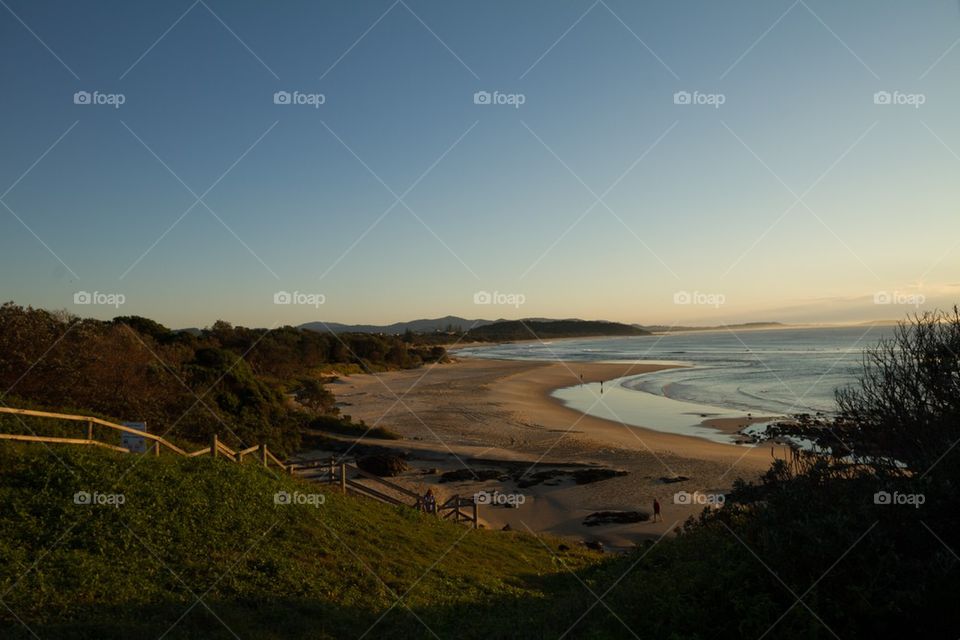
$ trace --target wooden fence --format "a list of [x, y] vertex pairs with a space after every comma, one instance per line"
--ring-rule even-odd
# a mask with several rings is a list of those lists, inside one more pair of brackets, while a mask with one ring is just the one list
[[[306, 479], [337, 485], [343, 494], [354, 493], [389, 504], [402, 505], [424, 511], [423, 496], [402, 486], [359, 468], [355, 463], [331, 458], [327, 461], [292, 462], [284, 463], [269, 451], [266, 444], [255, 445], [242, 450], [234, 450], [225, 444], [214, 434], [208, 447], [189, 452], [157, 435], [94, 417], [15, 408], [0, 407], [0, 413], [37, 418], [86, 423], [86, 438], [12, 434], [0, 433], [0, 440], [91, 446], [127, 453], [131, 453], [128, 448], [97, 439], [98, 431], [105, 429], [134, 435], [153, 442], [145, 454], [158, 456], [164, 448], [180, 456], [191, 457], [209, 456], [242, 463], [246, 456], [253, 455], [265, 467], [273, 465], [286, 472], [299, 475]], [[473, 528], [478, 528], [478, 506], [475, 499], [455, 495], [436, 507], [438, 517], [471, 524]]]
[[[443, 519], [452, 519], [456, 522], [472, 522], [473, 528], [477, 528], [478, 524], [478, 504], [475, 498], [464, 498], [456, 494], [438, 507], [438, 512]], [[463, 511], [463, 507], [469, 509], [467, 512]]]
[[5, 407], [0, 407], [0, 413], [55, 420], [86, 423], [86, 438], [78, 438], [12, 434], [0, 433], [0, 440], [94, 446], [122, 452], [129, 453], [130, 449], [96, 439], [96, 426], [123, 433], [128, 433], [153, 442], [147, 453], [158, 456], [163, 448], [182, 456], [193, 457], [208, 455], [215, 458], [221, 457], [240, 464], [246, 456], [256, 454], [256, 459], [266, 467], [272, 464], [284, 471], [293, 473], [293, 465], [284, 464], [269, 450], [266, 444], [260, 444], [238, 451], [232, 449], [220, 441], [216, 434], [212, 435], [210, 446], [193, 452], [188, 452], [160, 436], [93, 417]]
[[[331, 458], [327, 460], [316, 460], [296, 464], [296, 473], [306, 479], [339, 486], [340, 491], [344, 494], [352, 493], [374, 499], [388, 504], [401, 505], [424, 511], [423, 496], [407, 488], [362, 469], [353, 462], [342, 459]], [[470, 523], [473, 528], [479, 528], [478, 507], [476, 500], [455, 495], [437, 506], [435, 513], [443, 519], [452, 519], [456, 522]], [[363, 478], [367, 483], [359, 481]]]

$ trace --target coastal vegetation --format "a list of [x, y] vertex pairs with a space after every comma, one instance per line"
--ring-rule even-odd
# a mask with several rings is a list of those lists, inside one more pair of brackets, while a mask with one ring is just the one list
[[[367, 637], [584, 638], [792, 638], [955, 637], [960, 619], [955, 603], [960, 587], [960, 448], [960, 315], [955, 312], [919, 316], [866, 353], [860, 383], [838, 393], [839, 416], [829, 429], [838, 447], [777, 460], [757, 482], [737, 481], [724, 504], [676, 526], [678, 535], [650, 541], [621, 556], [595, 553], [575, 544], [527, 532], [475, 531], [414, 512], [351, 497], [258, 467], [214, 460], [136, 457], [113, 453], [5, 444], [0, 449], [0, 575], [7, 610], [0, 611], [6, 637], [122, 638], [157, 637], [229, 637], [278, 638], [358, 637], [374, 627]], [[82, 490], [124, 495], [123, 506], [77, 506], [72, 497]], [[277, 505], [274, 494], [323, 492], [323, 505]]]
[[[547, 579], [575, 582], [555, 557], [560, 543], [554, 539], [471, 529], [408, 509], [341, 495], [329, 488], [268, 471], [255, 464], [237, 465], [224, 460], [137, 456], [64, 447], [0, 444], [0, 589], [7, 607], [0, 609], [0, 636], [7, 638], [119, 639], [144, 638], [308, 638], [379, 637], [412, 638], [431, 636], [424, 623], [443, 637], [508, 637], [521, 615], [529, 629], [527, 604], [543, 598]], [[575, 547], [563, 553], [565, 566], [577, 570], [596, 561], [597, 554]], [[470, 612], [502, 604], [511, 607], [482, 620]], [[282, 494], [323, 497], [304, 503], [277, 501]], [[122, 499], [76, 503], [77, 493]]]
[[573, 320], [512, 320], [501, 321], [470, 329], [463, 335], [467, 341], [497, 341], [530, 340], [604, 336], [628, 336], [651, 335], [648, 331], [626, 324], [603, 321]]
[[651, 331], [644, 327], [599, 320], [529, 318], [514, 320], [471, 320], [448, 316], [434, 320], [421, 320], [382, 326], [368, 325], [343, 325], [335, 323], [312, 322], [301, 326], [315, 331], [329, 333], [342, 333], [348, 330], [379, 335], [401, 335], [407, 343], [446, 345], [462, 342], [491, 342], [586, 337], [650, 335]]
[[[107, 321], [83, 319], [64, 313], [6, 304], [0, 307], [0, 387], [6, 391], [3, 402], [8, 406], [88, 413], [109, 419], [147, 422], [148, 428], [176, 440], [205, 443], [214, 432], [233, 448], [263, 441], [273, 450], [289, 455], [298, 449], [303, 428], [329, 425], [348, 431], [357, 429], [339, 410], [325, 384], [342, 372], [367, 372], [411, 368], [446, 358], [444, 347], [409, 342], [395, 336], [320, 333], [296, 328], [250, 329], [219, 321], [211, 327], [196, 331], [173, 331], [147, 318], [126, 316]], [[22, 430], [21, 420], [4, 417], [0, 426]]]

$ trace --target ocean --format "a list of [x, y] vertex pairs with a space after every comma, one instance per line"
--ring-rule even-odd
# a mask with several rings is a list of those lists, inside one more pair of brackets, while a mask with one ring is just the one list
[[851, 327], [703, 331], [664, 335], [557, 340], [470, 347], [458, 351], [467, 356], [505, 359], [582, 362], [665, 362], [685, 365], [679, 368], [626, 377], [606, 383], [602, 402], [597, 402], [599, 385], [581, 385], [559, 390], [554, 395], [571, 407], [597, 416], [639, 426], [730, 442], [730, 437], [698, 425], [706, 417], [741, 416], [748, 412], [760, 415], [785, 415], [836, 411], [834, 396], [836, 388], [857, 383], [864, 351], [892, 333], [891, 326], [859, 326]]

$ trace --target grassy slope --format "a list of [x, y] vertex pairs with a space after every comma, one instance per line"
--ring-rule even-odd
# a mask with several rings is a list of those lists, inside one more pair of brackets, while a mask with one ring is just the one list
[[[228, 626], [243, 638], [360, 637], [381, 615], [385, 615], [368, 637], [431, 637], [417, 616], [440, 636], [510, 637], [518, 624], [537, 629], [536, 602], [560, 583], [577, 589], [566, 569], [596, 562], [597, 556], [578, 550], [562, 552], [563, 562], [554, 557], [557, 540], [540, 541], [529, 535], [479, 531], [365, 500], [340, 496], [325, 488], [257, 468], [207, 459], [149, 458], [71, 448], [2, 444], [0, 452], [0, 594], [10, 609], [0, 609], [0, 628], [4, 637], [31, 637], [13, 614], [41, 637], [156, 638], [173, 626], [167, 637], [234, 637]], [[119, 507], [75, 505], [72, 497], [78, 491], [125, 494], [125, 504]], [[325, 492], [325, 505], [274, 505], [275, 491]], [[496, 608], [497, 616], [473, 616], [475, 610]], [[464, 624], [485, 627], [471, 634], [460, 631]]]
[[[829, 483], [819, 474], [769, 486], [764, 510], [726, 509], [684, 534], [625, 557], [606, 559], [582, 550], [558, 551], [559, 541], [517, 533], [479, 531], [362, 499], [340, 496], [325, 488], [256, 467], [206, 459], [154, 458], [59, 447], [0, 444], [0, 602], [0, 638], [32, 638], [17, 617], [42, 638], [359, 638], [395, 638], [725, 638], [758, 637], [799, 638], [956, 637], [960, 616], [955, 604], [960, 588], [960, 563], [949, 549], [960, 547], [955, 491], [925, 485], [925, 508], [876, 506], [872, 497], [878, 486], [872, 477]], [[76, 491], [123, 492], [127, 503], [120, 507], [75, 505]], [[274, 505], [276, 491], [326, 492], [324, 506]]]

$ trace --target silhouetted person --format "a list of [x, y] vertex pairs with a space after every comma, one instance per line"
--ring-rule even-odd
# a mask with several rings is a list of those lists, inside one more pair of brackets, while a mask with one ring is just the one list
[[422, 504], [423, 510], [427, 513], [435, 513], [437, 505], [436, 502], [436, 498], [433, 492], [432, 488], [429, 488], [422, 500]]
[[661, 506], [657, 498], [654, 498], [653, 503], [653, 520], [655, 523], [658, 519], [662, 522]]

